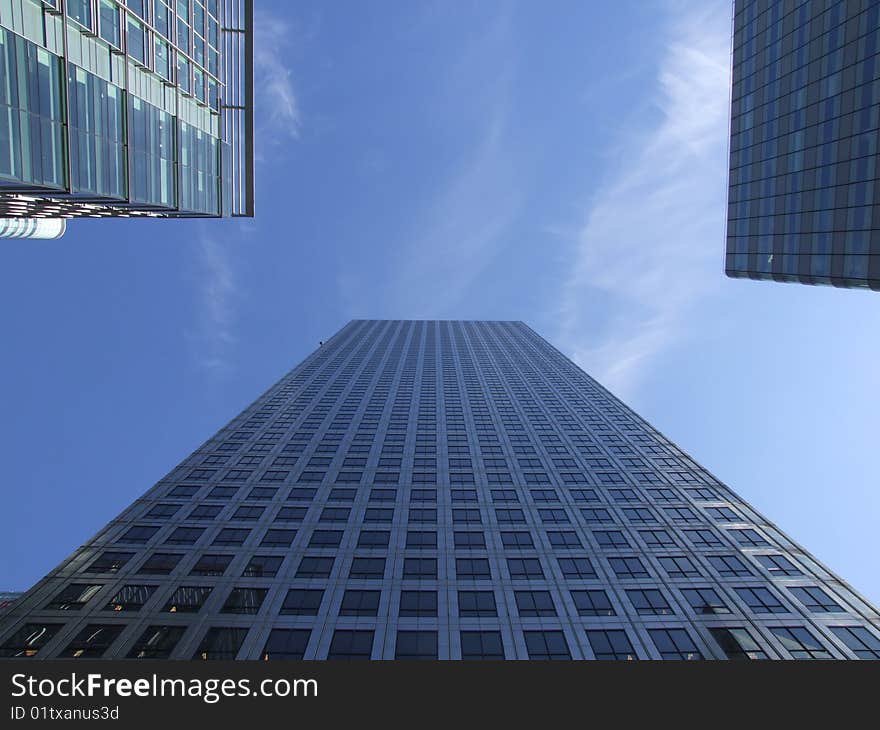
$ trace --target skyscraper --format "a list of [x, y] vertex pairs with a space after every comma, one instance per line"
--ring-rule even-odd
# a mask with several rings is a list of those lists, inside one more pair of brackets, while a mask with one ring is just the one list
[[[252, 0], [5, 0], [0, 3], [0, 218], [52, 218], [121, 216], [178, 217], [253, 216], [252, 65]], [[17, 235], [40, 234], [39, 226], [12, 230]]]
[[880, 289], [880, 185], [876, 182], [880, 131], [880, 3], [876, 0], [735, 0], [733, 41], [733, 75], [726, 271], [728, 276]]
[[0, 656], [156, 658], [517, 659], [880, 658], [880, 617], [873, 607], [694, 461], [521, 322], [352, 321], [192, 454], [31, 590], [0, 619]]

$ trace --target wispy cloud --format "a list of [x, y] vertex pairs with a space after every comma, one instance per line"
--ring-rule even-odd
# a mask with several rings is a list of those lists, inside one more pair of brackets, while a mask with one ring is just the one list
[[[219, 221], [202, 228], [195, 251], [198, 291], [195, 322], [189, 335], [196, 363], [204, 370], [215, 373], [226, 373], [233, 368], [232, 352], [236, 339], [235, 331], [238, 303], [242, 296], [233, 248], [258, 230], [257, 221]], [[261, 9], [254, 13], [255, 158], [259, 166], [270, 165], [277, 156], [277, 147], [298, 138], [301, 126], [300, 110], [294, 89], [292, 68], [290, 64], [292, 39], [296, 37], [290, 23], [277, 14]], [[272, 154], [265, 152], [272, 147]]]
[[697, 0], [674, 3], [666, 33], [668, 39], [658, 68], [656, 104], [660, 119], [619, 143], [620, 158], [590, 206], [585, 224], [576, 237], [573, 271], [565, 284], [561, 301], [559, 340], [577, 361], [611, 389], [623, 395], [634, 388], [653, 357], [687, 333], [689, 313], [721, 282], [729, 90], [729, 2]]
[[[256, 122], [257, 128], [256, 141], [260, 148], [272, 147], [298, 137], [301, 123], [300, 110], [293, 83], [293, 74], [290, 62], [294, 34], [290, 23], [277, 14], [262, 9], [254, 12], [254, 83]], [[263, 154], [258, 149], [261, 159]]]
[[[386, 302], [390, 311], [407, 311], [413, 317], [443, 316], [454, 309], [469, 289], [500, 252], [506, 232], [515, 221], [523, 196], [518, 180], [515, 149], [508, 137], [512, 87], [516, 71], [517, 54], [512, 5], [504, 5], [477, 26], [437, 84], [436, 100], [445, 114], [435, 121], [440, 126], [455, 126], [461, 151], [455, 163], [446, 167], [431, 195], [415, 209], [412, 218], [404, 228], [401, 251]], [[434, 21], [438, 10], [435, 5], [431, 11]], [[426, 170], [428, 176], [437, 171]]]
[[228, 353], [235, 342], [236, 302], [240, 294], [229, 243], [210, 235], [203, 229], [200, 234], [197, 246], [196, 274], [199, 284], [195, 325], [189, 336], [198, 366], [210, 372], [224, 373], [232, 368]]

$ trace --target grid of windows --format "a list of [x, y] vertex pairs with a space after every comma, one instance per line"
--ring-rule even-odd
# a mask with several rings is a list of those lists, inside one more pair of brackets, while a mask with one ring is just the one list
[[877, 651], [876, 612], [696, 463], [521, 323], [356, 321], [348, 325], [219, 432], [18, 602], [0, 625], [0, 653], [4, 656], [110, 656], [154, 658], [518, 659], [801, 658], [807, 657], [867, 658]]
[[808, 0], [736, 0], [733, 42], [733, 75], [726, 269], [729, 276], [880, 289], [880, 189], [877, 179], [880, 79], [880, 6], [875, 2], [820, 2]]
[[[0, 155], [0, 215], [7, 217], [64, 216], [193, 216], [253, 215], [252, 156], [247, 141], [253, 134], [247, 77], [252, 74], [252, 0], [9, 0], [0, 19], [0, 77], [13, 80], [0, 91], [0, 138], [24, 141], [22, 145], [8, 145]], [[24, 83], [39, 76], [39, 83]], [[224, 64], [224, 56], [236, 59]]]

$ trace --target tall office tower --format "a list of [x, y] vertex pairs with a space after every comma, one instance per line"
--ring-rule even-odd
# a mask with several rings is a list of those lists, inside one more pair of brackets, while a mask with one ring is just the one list
[[[208, 217], [253, 215], [252, 68], [252, 0], [1, 0], [0, 5], [0, 218], [55, 219], [74, 217]], [[49, 237], [44, 225], [0, 229], [0, 235]]]
[[517, 659], [880, 658], [877, 611], [683, 452], [520, 322], [353, 321], [277, 383], [20, 599], [0, 621], [0, 655], [8, 657], [407, 659]]
[[880, 289], [880, 185], [877, 181], [880, 123], [880, 0], [736, 0], [733, 42], [733, 77], [726, 273], [733, 277]]

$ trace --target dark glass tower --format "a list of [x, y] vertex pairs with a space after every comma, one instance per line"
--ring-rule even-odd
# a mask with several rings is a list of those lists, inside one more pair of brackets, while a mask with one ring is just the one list
[[281, 380], [13, 605], [0, 622], [0, 652], [4, 656], [69, 657], [439, 659], [880, 658], [877, 611], [753, 509], [521, 322], [353, 321]]
[[733, 42], [733, 79], [726, 271], [729, 276], [880, 289], [880, 191], [878, 161], [880, 130], [880, 2], [876, 0], [736, 0]]
[[[208, 217], [253, 215], [252, 62], [252, 0], [3, 0], [0, 4], [0, 219], [57, 219], [73, 217]], [[12, 228], [12, 235], [46, 237], [27, 226]]]

